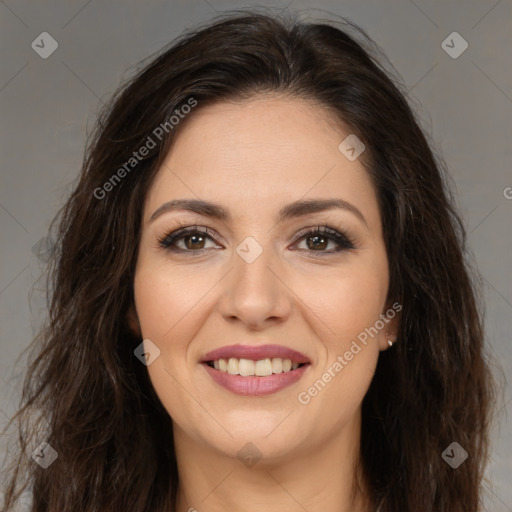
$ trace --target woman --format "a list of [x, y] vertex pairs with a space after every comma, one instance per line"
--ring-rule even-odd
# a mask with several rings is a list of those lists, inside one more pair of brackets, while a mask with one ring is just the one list
[[[22, 449], [7, 493], [9, 508], [21, 473], [32, 478], [33, 511], [286, 511], [480, 511], [480, 486], [488, 448], [488, 430], [494, 385], [484, 356], [482, 322], [465, 252], [464, 229], [443, 179], [444, 166], [437, 161], [404, 96], [371, 54], [344, 29], [252, 13], [234, 14], [182, 36], [122, 87], [101, 115], [87, 152], [80, 181], [58, 218], [49, 323], [36, 342], [19, 413]], [[33, 428], [39, 411], [47, 428]]]

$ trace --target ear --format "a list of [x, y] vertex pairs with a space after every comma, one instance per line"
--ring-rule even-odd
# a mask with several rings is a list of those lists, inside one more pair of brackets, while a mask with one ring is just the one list
[[138, 316], [136, 312], [134, 304], [132, 303], [128, 310], [126, 317], [127, 322], [130, 329], [134, 335], [138, 337], [142, 337], [142, 335], [139, 321]]
[[[378, 340], [379, 346], [379, 350], [382, 351], [390, 349], [396, 343], [400, 342], [397, 338], [400, 323], [401, 315], [399, 312], [402, 310], [402, 306], [396, 301], [394, 304], [386, 309], [381, 316], [384, 327], [380, 330]], [[389, 345], [391, 341], [392, 345]]]

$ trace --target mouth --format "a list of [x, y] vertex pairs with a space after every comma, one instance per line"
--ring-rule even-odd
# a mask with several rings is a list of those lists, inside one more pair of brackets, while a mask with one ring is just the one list
[[311, 366], [311, 362], [304, 354], [288, 348], [276, 345], [254, 346], [233, 345], [212, 351], [205, 356], [201, 362], [202, 365], [211, 378], [219, 385], [238, 395], [250, 395], [257, 396], [275, 393], [297, 382]]

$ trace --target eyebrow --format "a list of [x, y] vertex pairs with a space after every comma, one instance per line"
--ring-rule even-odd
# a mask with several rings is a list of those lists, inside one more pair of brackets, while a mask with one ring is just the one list
[[[336, 198], [330, 199], [321, 199], [299, 200], [282, 207], [277, 216], [277, 223], [290, 219], [335, 208], [351, 212], [353, 214], [368, 227], [367, 221], [359, 209], [350, 203], [344, 200]], [[169, 212], [178, 210], [195, 212], [201, 215], [214, 218], [228, 223], [232, 218], [229, 212], [219, 205], [214, 203], [196, 199], [179, 199], [167, 202], [160, 206], [150, 217], [149, 222], [152, 222], [162, 215]]]

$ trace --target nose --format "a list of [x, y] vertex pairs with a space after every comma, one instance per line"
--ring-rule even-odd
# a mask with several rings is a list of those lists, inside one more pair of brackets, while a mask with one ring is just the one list
[[262, 330], [274, 324], [278, 324], [286, 321], [290, 315], [293, 294], [284, 282], [283, 275], [277, 256], [272, 253], [271, 249], [264, 249], [260, 255], [252, 262], [246, 261], [236, 253], [233, 254], [233, 263], [234, 267], [222, 284], [222, 295], [218, 306], [223, 317], [230, 322], [239, 321], [252, 330]]

